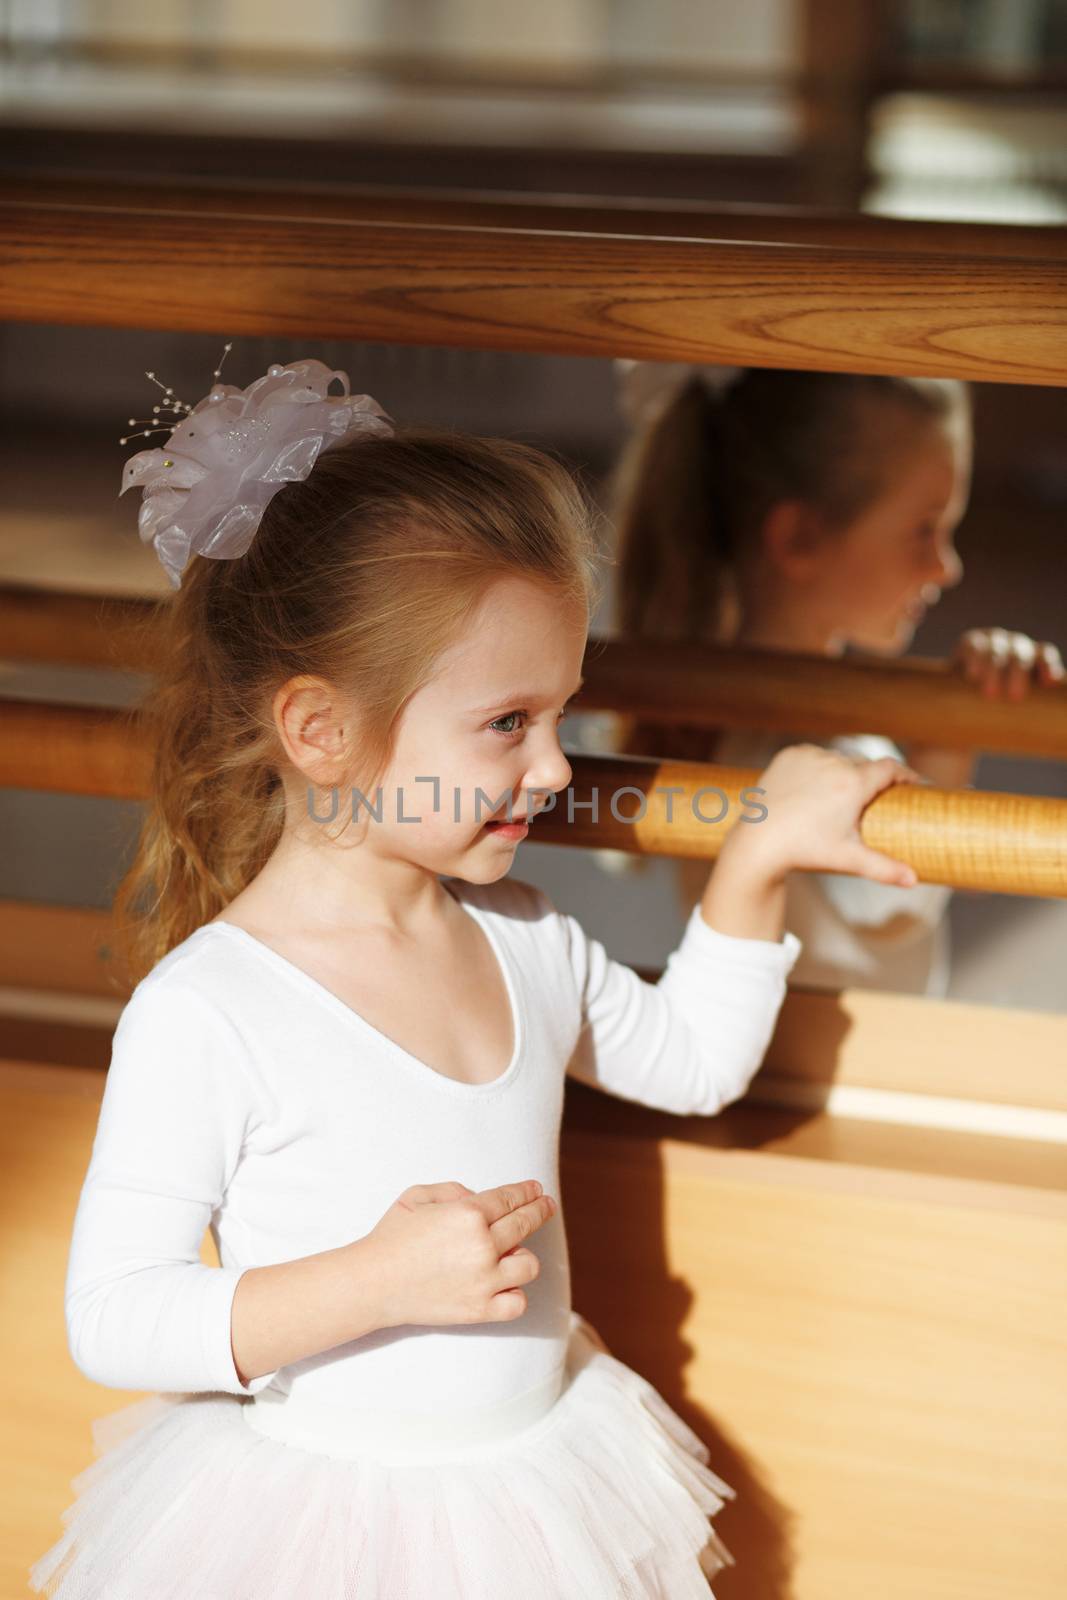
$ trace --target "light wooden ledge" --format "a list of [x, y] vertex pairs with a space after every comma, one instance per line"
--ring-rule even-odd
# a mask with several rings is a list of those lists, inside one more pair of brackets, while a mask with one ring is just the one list
[[1059, 259], [850, 248], [758, 239], [705, 239], [418, 223], [229, 215], [221, 228], [217, 213], [13, 202], [0, 202], [0, 289], [8, 318], [16, 321], [378, 341], [394, 343], [836, 371], [915, 372], [973, 380], [1062, 385], [1067, 368], [1067, 280]]
[[[789, 988], [766, 1058], [747, 1098], [753, 1102], [796, 1105], [799, 1093], [809, 1108], [828, 1105], [831, 1092], [859, 1090], [975, 1106], [995, 1119], [999, 1107], [1067, 1115], [1067, 1015], [853, 989], [832, 992]], [[0, 900], [0, 1029], [13, 1038], [32, 1038], [36, 1022], [41, 1044], [32, 1059], [62, 1060], [62, 1028], [95, 1032], [93, 1059], [106, 1063], [113, 1024], [131, 989], [123, 979], [115, 925], [110, 912]], [[87, 1059], [87, 1042], [78, 1035], [78, 1060]], [[656, 982], [658, 971], [638, 968], [645, 981]], [[886, 1105], [879, 1120], [892, 1121], [893, 1105]]]

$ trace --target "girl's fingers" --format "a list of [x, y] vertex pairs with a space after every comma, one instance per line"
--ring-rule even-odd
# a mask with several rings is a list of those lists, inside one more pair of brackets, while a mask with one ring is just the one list
[[1010, 637], [1006, 630], [998, 628], [989, 630], [988, 641], [988, 653], [983, 673], [982, 686], [984, 694], [995, 696], [1000, 693], [1002, 681], [1011, 660], [1012, 652]]
[[952, 659], [960, 666], [969, 681], [977, 682], [982, 679], [989, 654], [989, 631], [982, 629], [970, 629], [965, 632], [957, 643]]
[[550, 1196], [540, 1195], [491, 1224], [490, 1229], [494, 1247], [501, 1256], [514, 1249], [554, 1215], [555, 1203]]
[[914, 869], [901, 861], [858, 843], [848, 853], [847, 861], [843, 862], [841, 870], [891, 885], [908, 888], [913, 887], [918, 883], [918, 876]]
[[[914, 869], [898, 860], [864, 844], [858, 836], [851, 846], [850, 853], [855, 865], [843, 868], [885, 883], [908, 887], [914, 886], [918, 879]], [[929, 781], [909, 766], [893, 758], [882, 758], [869, 764], [872, 770], [866, 774], [869, 792], [863, 809], [880, 793], [899, 783], [925, 784]]]
[[541, 1194], [541, 1184], [537, 1179], [500, 1186], [476, 1193], [473, 1197], [477, 1202], [490, 1226], [532, 1201]]
[[1031, 681], [1037, 659], [1037, 648], [1035, 642], [1026, 634], [1014, 633], [1008, 636], [1008, 649], [1001, 683], [1006, 689], [1008, 696], [1013, 699], [1021, 699], [1026, 693]]
[[880, 792], [895, 784], [909, 782], [920, 783], [924, 781], [921, 775], [896, 758], [885, 757], [860, 764], [859, 770], [861, 777], [861, 804], [864, 809]]
[[1039, 681], [1045, 684], [1060, 684], [1067, 675], [1059, 649], [1054, 643], [1042, 642], [1036, 646], [1036, 668]]
[[1000, 628], [968, 629], [957, 642], [951, 659], [968, 681], [974, 683], [983, 694], [994, 697], [1003, 693], [1014, 699], [1021, 699], [1034, 681], [1044, 685], [1063, 684], [1067, 679], [1067, 673], [1060, 649], [1050, 641], [1037, 642], [1027, 635]]
[[1006, 673], [1006, 685], [1008, 697], [1014, 700], [1021, 700], [1025, 695], [1031, 682], [1033, 669], [1033, 659], [1028, 663], [1023, 661], [1017, 656], [1013, 656]]
[[531, 1282], [539, 1275], [541, 1264], [536, 1254], [527, 1248], [517, 1248], [502, 1256], [498, 1264], [498, 1282], [501, 1289], [517, 1288]]

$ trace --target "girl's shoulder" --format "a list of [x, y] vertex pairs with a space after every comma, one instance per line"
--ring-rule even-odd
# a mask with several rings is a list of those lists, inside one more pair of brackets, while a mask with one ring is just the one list
[[162, 1119], [197, 1114], [227, 1120], [235, 1130], [274, 1114], [274, 1094], [266, 1084], [262, 1064], [283, 1034], [284, 1006], [256, 972], [250, 956], [211, 924], [205, 924], [161, 958], [134, 988], [119, 1017], [112, 1040], [106, 1090], [107, 1114]]
[[242, 1012], [241, 998], [246, 989], [252, 998], [261, 999], [262, 987], [254, 991], [255, 968], [241, 942], [228, 937], [224, 925], [211, 922], [202, 925], [160, 959], [132, 990], [120, 1020], [128, 1026], [134, 1018], [179, 1018], [188, 1026], [203, 1026], [214, 1021], [231, 1031], [234, 1018]]

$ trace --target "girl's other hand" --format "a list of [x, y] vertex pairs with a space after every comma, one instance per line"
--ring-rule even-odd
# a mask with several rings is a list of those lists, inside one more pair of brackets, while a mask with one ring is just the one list
[[1022, 700], [1033, 684], [1046, 685], [1062, 684], [1067, 676], [1058, 646], [1050, 642], [1038, 642], [1027, 635], [998, 627], [969, 629], [959, 638], [951, 659], [954, 666], [983, 693], [993, 698], [1004, 696], [1014, 700]]
[[[993, 698], [1023, 699], [1033, 685], [1061, 685], [1067, 677], [1059, 649], [1051, 642], [1038, 642], [1026, 635], [999, 628], [968, 629], [960, 638], [951, 657], [951, 665], [984, 695]], [[905, 747], [906, 759], [919, 774], [943, 788], [961, 788], [970, 784], [974, 777], [976, 758], [975, 751], [912, 742]]]
[[532, 1281], [540, 1271], [539, 1257], [522, 1243], [556, 1212], [556, 1200], [542, 1192], [536, 1179], [475, 1192], [457, 1182], [412, 1186], [403, 1192], [360, 1244], [373, 1256], [380, 1292], [380, 1326], [460, 1324], [512, 1320], [522, 1315], [528, 1302], [521, 1286]]
[[918, 773], [893, 757], [869, 761], [813, 745], [804, 744], [786, 747], [775, 756], [759, 779], [768, 815], [757, 823], [732, 828], [719, 859], [731, 851], [734, 870], [741, 859], [766, 882], [780, 882], [790, 870], [821, 870], [853, 874], [896, 886], [913, 887], [919, 879], [911, 867], [866, 845], [860, 836], [860, 819], [875, 796], [895, 784], [924, 781]]

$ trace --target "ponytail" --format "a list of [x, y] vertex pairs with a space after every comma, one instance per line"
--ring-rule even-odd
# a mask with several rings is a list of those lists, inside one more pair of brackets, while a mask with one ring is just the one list
[[648, 639], [720, 640], [722, 633], [722, 612], [732, 564], [732, 543], [720, 486], [722, 482], [722, 402], [697, 378], [690, 378], [674, 396], [643, 435], [639, 434], [621, 462], [618, 485], [619, 629], [626, 637]]
[[221, 652], [210, 648], [212, 590], [219, 588], [217, 564], [200, 560], [192, 562], [175, 597], [160, 603], [151, 625], [159, 670], [135, 714], [139, 731], [153, 754], [151, 794], [135, 858], [117, 890], [113, 905], [130, 978], [137, 982], [170, 950], [223, 908], [264, 865], [281, 835], [285, 809], [272, 724], [251, 714], [219, 669]]
[[[618, 512], [618, 632], [629, 639], [721, 642], [728, 636], [733, 605], [733, 538], [723, 493], [723, 401], [697, 377], [689, 377], [645, 431], [637, 434], [620, 463], [616, 488]], [[671, 755], [680, 759], [706, 759], [715, 736], [712, 730], [677, 726], [669, 728], [624, 716], [619, 719], [620, 748], [637, 755]]]

